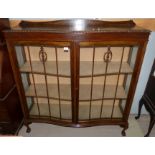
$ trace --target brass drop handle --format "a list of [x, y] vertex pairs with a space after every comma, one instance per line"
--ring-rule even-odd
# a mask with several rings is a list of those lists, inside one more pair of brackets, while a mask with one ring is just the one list
[[47, 54], [44, 50], [43, 46], [41, 46], [41, 48], [39, 52], [39, 55], [40, 61], [45, 62], [47, 61]]
[[108, 49], [106, 53], [105, 53], [103, 58], [105, 62], [110, 62], [112, 59], [112, 52], [109, 46]]

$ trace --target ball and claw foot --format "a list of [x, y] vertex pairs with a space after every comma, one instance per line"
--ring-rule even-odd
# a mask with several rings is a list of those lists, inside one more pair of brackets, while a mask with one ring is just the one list
[[122, 136], [126, 136], [126, 133], [124, 129], [122, 131]]
[[31, 132], [31, 129], [28, 125], [27, 128], [26, 132], [29, 133]]
[[128, 128], [128, 124], [124, 125], [121, 125], [121, 127], [123, 127], [122, 133], [121, 131], [122, 136], [126, 136], [126, 132], [125, 132]]

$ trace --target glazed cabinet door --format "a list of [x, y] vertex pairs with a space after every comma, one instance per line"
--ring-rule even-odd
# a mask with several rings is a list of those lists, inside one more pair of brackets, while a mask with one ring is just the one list
[[79, 60], [80, 58], [79, 73], [79, 110], [78, 117], [79, 121], [87, 121], [91, 119], [108, 119], [119, 118], [119, 119], [123, 118], [124, 109], [127, 103], [127, 99], [131, 82], [132, 75], [134, 70], [135, 63], [138, 50], [138, 45], [128, 45], [124, 43], [123, 44], [111, 43], [107, 44], [99, 42], [92, 42], [94, 43], [86, 42], [80, 42], [80, 53]]
[[24, 92], [24, 96], [26, 99], [26, 107], [28, 112], [29, 118], [37, 118], [42, 119], [40, 118], [63, 120], [72, 120], [72, 108], [71, 85], [71, 54], [70, 56], [71, 50], [71, 44], [68, 42], [52, 42], [47, 45], [46, 42], [42, 45], [36, 43], [34, 44], [23, 43], [19, 45], [15, 45], [14, 50], [15, 48], [15, 54], [17, 58], [18, 67], [22, 83], [22, 86], [20, 86]]

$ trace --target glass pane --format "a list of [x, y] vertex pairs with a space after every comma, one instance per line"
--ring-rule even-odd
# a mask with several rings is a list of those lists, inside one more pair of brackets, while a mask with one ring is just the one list
[[89, 106], [89, 102], [83, 102], [79, 101], [79, 120], [84, 120], [89, 119], [89, 110], [90, 110]]
[[32, 45], [28, 46], [15, 46], [16, 54], [19, 67], [19, 71], [21, 72], [21, 76], [24, 89], [27, 100], [27, 105], [30, 112], [30, 116], [39, 116], [37, 117], [45, 116], [50, 118], [67, 119], [72, 119], [71, 110], [71, 84], [70, 61], [70, 48], [67, 43], [67, 46], [59, 46], [59, 42], [57, 46], [41, 46], [37, 45], [33, 46]]
[[104, 100], [103, 104], [102, 115], [101, 113], [101, 118], [112, 118], [112, 117], [116, 118], [120, 118], [124, 115], [123, 114], [119, 106], [119, 101], [121, 100]]
[[81, 45], [80, 52], [80, 73], [79, 106], [79, 120], [97, 119], [106, 118], [122, 118], [123, 111], [126, 105], [126, 101], [128, 94], [130, 86], [133, 71], [136, 59], [138, 48], [137, 46], [109, 46], [111, 45], [103, 46], [97, 46], [92, 43], [92, 46], [86, 47], [88, 46], [82, 47]]
[[40, 116], [50, 116], [50, 114], [48, 106], [48, 102], [47, 98], [35, 98], [34, 96], [33, 101], [33, 105], [30, 111], [30, 115], [34, 116], [38, 116], [40, 112]]
[[60, 105], [58, 100], [56, 100], [50, 99], [50, 105], [52, 118], [53, 117], [59, 118], [61, 114], [61, 117], [64, 119], [71, 119], [72, 117], [71, 105], [71, 101], [61, 101], [61, 103]]

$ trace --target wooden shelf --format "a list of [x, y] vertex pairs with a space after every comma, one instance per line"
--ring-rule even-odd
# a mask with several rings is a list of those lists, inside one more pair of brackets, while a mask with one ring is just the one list
[[[81, 61], [80, 64], [80, 77], [90, 77], [92, 73], [92, 62], [86, 61]], [[59, 61], [58, 66], [59, 66], [58, 71], [59, 69], [59, 73], [58, 73], [60, 77], [70, 77], [70, 62], [68, 61]], [[100, 62], [96, 62], [95, 60], [94, 67], [94, 76], [100, 76], [105, 75], [105, 71], [106, 65], [106, 63], [101, 61]], [[45, 64], [46, 69], [46, 73], [49, 75], [57, 76], [56, 67], [56, 62], [54, 61], [47, 61]], [[120, 62], [110, 62], [108, 65], [107, 73], [106, 74], [110, 75], [113, 75], [118, 74], [120, 65]], [[43, 63], [39, 61], [32, 61], [32, 66], [33, 72], [39, 74], [43, 74], [44, 72]], [[124, 62], [122, 63], [121, 74], [130, 74], [133, 72], [131, 68], [128, 63]], [[31, 71], [30, 62], [26, 62], [20, 69], [21, 72], [31, 73]]]
[[[90, 101], [90, 97], [91, 87], [90, 85], [80, 85], [79, 100], [82, 101]], [[94, 85], [93, 88], [92, 101], [101, 100], [102, 100], [103, 92], [103, 86], [101, 85]], [[104, 99], [114, 99], [115, 95], [116, 86], [112, 85], [107, 85], [105, 86]], [[117, 92], [116, 95], [116, 99], [126, 99], [127, 97], [127, 96], [125, 92], [125, 91], [122, 86], [118, 86]]]
[[[44, 84], [35, 84], [36, 88], [37, 96], [36, 96], [34, 86], [33, 84], [26, 90], [25, 95], [28, 97], [39, 97], [47, 98], [47, 94], [46, 85]], [[70, 101], [71, 99], [71, 86], [66, 84], [61, 84], [60, 87], [60, 99], [66, 101], [64, 100]], [[55, 99], [59, 99], [58, 92], [58, 86], [55, 84], [48, 84], [48, 87], [49, 97]]]
[[[89, 62], [84, 61], [86, 62], [82, 61], [84, 62], [80, 62], [80, 77], [90, 77], [92, 73], [92, 62], [87, 61]], [[97, 62], [96, 60], [94, 63], [94, 76], [98, 76], [105, 75], [106, 64], [105, 62], [99, 61]], [[120, 62], [111, 62], [109, 63], [108, 64], [107, 72], [106, 74], [111, 75], [113, 75], [118, 74], [120, 65]], [[124, 74], [131, 74], [133, 72], [131, 68], [128, 63], [124, 62], [122, 64], [121, 73]]]
[[[59, 102], [58, 100], [54, 100], [53, 102], [50, 102], [50, 111], [49, 113], [49, 107], [48, 103], [39, 103], [40, 112], [40, 116], [50, 116], [50, 113], [51, 111], [51, 116], [53, 117], [60, 118]], [[71, 111], [71, 104], [69, 101], [68, 104], [66, 102], [65, 104], [61, 103], [61, 115], [63, 119], [71, 119], [72, 116]], [[30, 110], [30, 115], [32, 115], [39, 116], [38, 109], [38, 107], [36, 103], [35, 102]]]
[[[35, 92], [34, 85], [30, 85], [30, 86], [26, 91], [25, 95], [28, 97], [40, 97], [46, 98], [47, 96], [46, 85], [44, 84], [36, 84], [36, 86], [37, 96], [36, 96]], [[60, 87], [60, 99], [66, 101], [70, 101], [71, 99], [71, 89], [70, 85], [65, 84], [61, 84]], [[80, 101], [90, 101], [90, 93], [91, 89], [90, 85], [80, 85], [79, 98]], [[93, 89], [92, 101], [98, 100], [102, 100], [103, 88], [103, 86], [101, 85], [95, 85], [94, 84]], [[116, 86], [112, 85], [106, 85], [105, 90], [104, 100], [105, 99], [114, 99], [115, 95]], [[55, 99], [59, 99], [58, 94], [58, 88], [56, 84], [48, 84], [49, 97]], [[127, 97], [126, 93], [122, 86], [118, 86], [116, 97], [116, 99], [126, 99]]]
[[[72, 115], [71, 112], [71, 106], [70, 102], [67, 104], [61, 104], [61, 110], [62, 118], [65, 119], [71, 119]], [[86, 105], [80, 105], [79, 108], [79, 119], [81, 120], [85, 119], [89, 119], [89, 103], [88, 105], [84, 104]], [[50, 105], [51, 115], [53, 117], [60, 118], [60, 114], [58, 101], [54, 101], [52, 104], [52, 101]], [[41, 103], [39, 104], [40, 110], [40, 115], [43, 116], [48, 116], [50, 117], [49, 111], [49, 107], [47, 103]], [[103, 111], [101, 117], [102, 118], [111, 118], [112, 105], [106, 105], [103, 107]], [[100, 118], [100, 110], [101, 106], [99, 105], [94, 105], [93, 107], [92, 105], [91, 118], [91, 119], [96, 118]], [[113, 118], [122, 118], [122, 113], [118, 105], [114, 108]], [[37, 104], [35, 102], [34, 104], [30, 111], [30, 115], [34, 116], [38, 116], [39, 115], [38, 110]]]
[[[79, 119], [82, 120], [89, 119], [89, 105], [80, 105], [79, 108]], [[101, 106], [99, 105], [93, 105], [91, 109], [91, 119], [100, 118], [100, 114]], [[101, 118], [111, 118], [112, 109], [112, 105], [104, 105], [102, 113]], [[122, 113], [120, 108], [117, 104], [117, 106], [115, 106], [113, 116], [113, 118], [122, 118]]]
[[[70, 62], [68, 61], [59, 61], [58, 66], [59, 67], [58, 70], [59, 68], [58, 72], [60, 73], [58, 73], [61, 78], [61, 76], [64, 77], [70, 77]], [[57, 76], [56, 61], [47, 61], [46, 63], [45, 61], [46, 73], [50, 75]], [[44, 72], [44, 70], [43, 63], [39, 61], [32, 61], [32, 66], [33, 72], [39, 74], [43, 74]], [[30, 62], [26, 62], [20, 69], [21, 72], [31, 73], [32, 71], [31, 72]]]

